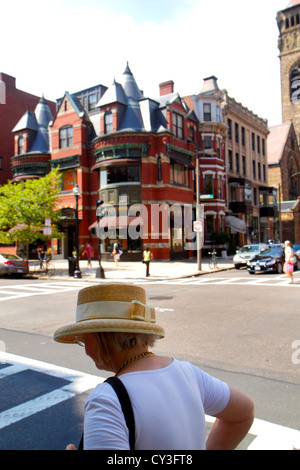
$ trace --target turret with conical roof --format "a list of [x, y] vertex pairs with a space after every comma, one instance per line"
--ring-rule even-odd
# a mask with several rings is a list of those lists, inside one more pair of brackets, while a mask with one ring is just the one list
[[49, 125], [53, 118], [52, 113], [43, 95], [39, 101], [34, 112], [27, 110], [13, 130], [18, 142], [21, 138], [24, 142], [24, 146], [22, 146], [22, 152], [19, 151], [20, 145], [16, 151], [16, 155], [11, 160], [11, 167], [14, 178], [13, 181], [17, 181], [28, 178], [44, 176], [50, 169], [49, 161], [51, 157], [50, 153], [49, 132]]

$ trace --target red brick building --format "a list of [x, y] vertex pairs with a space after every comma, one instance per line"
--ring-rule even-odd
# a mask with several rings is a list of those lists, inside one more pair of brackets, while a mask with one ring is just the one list
[[204, 205], [205, 230], [204, 237], [204, 242], [209, 247], [214, 233], [225, 232], [225, 219], [228, 212], [226, 201], [226, 175], [225, 152], [225, 145], [227, 134], [227, 125], [225, 125], [222, 109], [223, 103], [223, 92], [218, 88], [217, 79], [214, 75], [205, 79], [201, 90], [199, 94], [186, 97], [184, 99], [188, 106], [194, 110], [199, 121], [198, 126], [199, 187], [200, 199], [200, 203]]
[[[64, 235], [62, 240], [52, 240], [54, 257], [67, 258], [71, 255], [75, 245], [76, 200], [72, 190], [77, 183], [81, 192], [78, 202], [79, 230], [79, 248], [82, 253], [86, 242], [91, 241], [96, 254], [98, 250], [98, 234], [101, 239], [100, 248], [103, 259], [110, 259], [114, 243], [117, 242], [123, 251], [123, 259], [140, 260], [144, 249], [148, 246], [156, 259], [179, 259], [191, 257], [195, 254], [196, 246], [193, 225], [196, 215], [197, 161], [199, 165], [199, 202], [204, 205], [204, 243], [207, 248], [211, 247], [214, 233], [228, 231], [228, 216], [243, 225], [242, 232], [246, 234], [246, 223], [230, 210], [227, 192], [226, 143], [228, 136], [228, 126], [223, 113], [224, 101], [224, 92], [218, 89], [216, 77], [205, 78], [200, 94], [183, 98], [174, 91], [174, 82], [168, 81], [160, 84], [158, 95], [154, 100], [143, 95], [128, 65], [119, 83], [114, 80], [110, 87], [98, 85], [72, 95], [67, 92], [57, 102], [57, 109], [51, 120], [43, 97], [34, 112], [27, 111], [14, 128], [15, 140], [15, 156], [10, 160], [15, 181], [26, 178], [42, 176], [37, 171], [44, 171], [46, 162], [52, 168], [58, 167], [62, 175], [62, 186], [58, 206], [61, 210], [60, 228]], [[100, 209], [105, 216], [97, 223], [96, 209], [98, 200], [103, 201]], [[42, 135], [47, 134], [49, 147], [45, 148], [41, 139], [41, 120], [44, 122]], [[19, 137], [23, 137], [23, 146], [21, 154]], [[47, 115], [48, 119], [41, 119], [41, 110]]]
[[[90, 239], [96, 252], [98, 243], [96, 232], [96, 202], [99, 198], [104, 201], [103, 207], [110, 213], [101, 220], [102, 234], [101, 251], [104, 258], [110, 258], [113, 244], [117, 241], [124, 251], [123, 259], [141, 259], [144, 246], [149, 246], [155, 258], [166, 259], [189, 256], [190, 252], [185, 249], [186, 238], [192, 236], [192, 206], [194, 202], [194, 174], [197, 121], [178, 94], [173, 92], [173, 82], [167, 82], [160, 87], [160, 96], [155, 100], [144, 97], [138, 87], [128, 65], [121, 84], [114, 81], [109, 89], [99, 86], [94, 92], [98, 91], [99, 101], [89, 109], [83, 108], [83, 94], [72, 95], [65, 93], [50, 128], [52, 148], [51, 167], [58, 166], [63, 174], [63, 182], [60, 206], [63, 215], [61, 228], [65, 233], [63, 246], [55, 245], [54, 252], [63, 257], [69, 256], [74, 246], [75, 201], [71, 188], [77, 183], [81, 190], [79, 202], [79, 243], [81, 251]], [[184, 227], [184, 219], [189, 221], [189, 226]]]
[[[2, 72], [0, 75], [1, 93], [0, 106], [0, 185], [5, 184], [8, 180], [12, 179], [11, 164], [11, 159], [14, 155], [14, 136], [12, 132], [13, 129], [26, 111], [33, 112], [38, 104], [40, 99], [40, 97], [25, 92], [16, 88], [16, 79], [13, 77]], [[53, 115], [55, 113], [56, 103], [49, 101], [47, 101], [49, 107]]]

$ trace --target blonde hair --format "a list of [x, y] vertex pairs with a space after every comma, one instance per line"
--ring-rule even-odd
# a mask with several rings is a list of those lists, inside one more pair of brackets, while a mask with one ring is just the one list
[[292, 247], [292, 243], [288, 240], [286, 241], [285, 242], [285, 246]]
[[157, 336], [153, 334], [136, 333], [114, 332], [97, 332], [100, 343], [101, 352], [102, 356], [109, 357], [111, 356], [113, 352], [118, 352], [135, 347], [139, 347], [143, 346], [148, 347], [153, 347]]

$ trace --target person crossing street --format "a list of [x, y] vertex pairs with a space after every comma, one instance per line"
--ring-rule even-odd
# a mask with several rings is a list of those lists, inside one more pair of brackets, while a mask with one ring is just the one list
[[150, 273], [150, 262], [152, 258], [152, 255], [148, 247], [144, 250], [143, 257], [143, 261], [146, 265], [146, 277], [149, 277]]

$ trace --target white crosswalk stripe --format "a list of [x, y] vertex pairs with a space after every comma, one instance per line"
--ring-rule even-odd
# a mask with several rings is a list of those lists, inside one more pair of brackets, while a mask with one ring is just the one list
[[180, 279], [156, 280], [155, 279], [138, 281], [139, 284], [151, 284], [160, 285], [164, 284], [173, 285], [204, 286], [211, 285], [247, 286], [259, 286], [284, 287], [293, 288], [300, 287], [300, 277], [294, 277], [294, 284], [290, 285], [286, 276], [258, 276], [254, 278], [252, 277], [231, 277], [233, 278], [214, 276], [201, 276], [197, 277]]
[[37, 413], [47, 409], [73, 397], [77, 394], [93, 389], [98, 384], [105, 380], [101, 377], [91, 375], [34, 360], [29, 359], [3, 352], [0, 352], [0, 363], [8, 366], [0, 369], [0, 381], [6, 377], [28, 370], [33, 370], [44, 373], [51, 376], [61, 378], [69, 381], [69, 384], [17, 405], [0, 412], [0, 430]]
[[62, 282], [58, 281], [56, 282], [47, 282], [39, 284], [34, 286], [31, 284], [23, 284], [0, 287], [0, 302], [15, 299], [32, 296], [41, 295], [55, 294], [70, 291], [78, 290], [92, 284], [85, 282]]
[[[228, 277], [214, 276], [209, 275], [175, 279], [138, 279], [134, 280], [125, 278], [119, 281], [128, 282], [133, 282], [139, 285], [187, 285], [192, 286], [225, 285], [236, 286], [259, 286], [282, 287], [295, 288], [300, 287], [300, 273], [294, 276], [294, 286], [289, 285], [289, 281], [285, 275], [279, 275], [271, 276], [263, 275], [247, 277], [237, 276], [229, 278]], [[71, 291], [75, 291], [88, 286], [95, 285], [95, 283], [84, 281], [76, 281], [49, 281], [41, 283], [35, 285], [31, 284], [21, 284], [4, 286], [0, 286], [0, 302], [3, 301], [18, 299], [31, 296], [56, 294]], [[108, 279], [105, 279], [104, 282], [112, 282]]]

